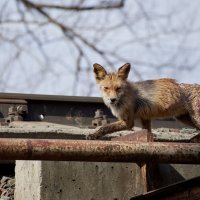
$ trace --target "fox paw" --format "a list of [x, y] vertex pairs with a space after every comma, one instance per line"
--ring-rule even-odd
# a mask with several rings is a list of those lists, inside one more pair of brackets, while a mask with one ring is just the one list
[[86, 136], [86, 140], [94, 140], [98, 138], [93, 134], [88, 135]]

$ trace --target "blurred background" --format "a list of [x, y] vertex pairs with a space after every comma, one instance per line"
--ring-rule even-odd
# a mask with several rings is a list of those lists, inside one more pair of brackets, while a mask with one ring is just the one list
[[130, 62], [132, 66], [132, 70], [129, 79], [135, 81], [165, 77], [176, 78], [179, 82], [200, 83], [200, 11], [200, 0], [167, 0], [163, 1], [157, 0], [103, 0], [58, 0], [0, 0], [0, 92], [34, 93], [47, 94], [73, 95], [90, 96], [99, 96], [100, 94], [94, 80], [92, 69], [92, 65], [96, 62], [101, 64], [107, 69], [112, 70], [116, 69], [125, 63]]

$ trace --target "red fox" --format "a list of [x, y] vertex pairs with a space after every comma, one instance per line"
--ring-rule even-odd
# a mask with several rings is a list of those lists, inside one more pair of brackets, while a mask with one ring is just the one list
[[130, 129], [134, 126], [134, 119], [138, 118], [141, 120], [142, 128], [151, 132], [151, 119], [174, 116], [178, 120], [195, 128], [200, 130], [200, 85], [196, 84], [179, 84], [173, 79], [166, 78], [155, 80], [150, 80], [132, 83], [127, 80], [131, 65], [127, 62], [114, 73], [108, 73], [100, 64], [93, 64], [96, 82], [100, 87], [102, 94], [103, 100], [107, 107], [111, 109], [113, 115], [117, 117], [119, 121], [107, 125], [102, 127], [94, 133], [89, 135], [86, 139], [96, 139], [112, 132]]

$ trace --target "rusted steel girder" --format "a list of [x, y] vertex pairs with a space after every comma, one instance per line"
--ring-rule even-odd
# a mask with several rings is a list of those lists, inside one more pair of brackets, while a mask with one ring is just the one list
[[40, 139], [0, 139], [0, 160], [49, 160], [72, 161], [84, 161], [107, 162], [148, 162], [171, 163], [183, 163], [200, 164], [200, 145], [195, 143], [177, 143], [145, 142], [134, 142], [112, 141], [97, 141], [75, 140], [62, 140]]

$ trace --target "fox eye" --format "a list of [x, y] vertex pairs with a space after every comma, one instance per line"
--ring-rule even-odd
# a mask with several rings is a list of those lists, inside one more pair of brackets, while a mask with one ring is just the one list
[[116, 89], [117, 91], [121, 90], [121, 87], [117, 87]]
[[108, 90], [109, 88], [108, 87], [104, 87], [104, 90]]

